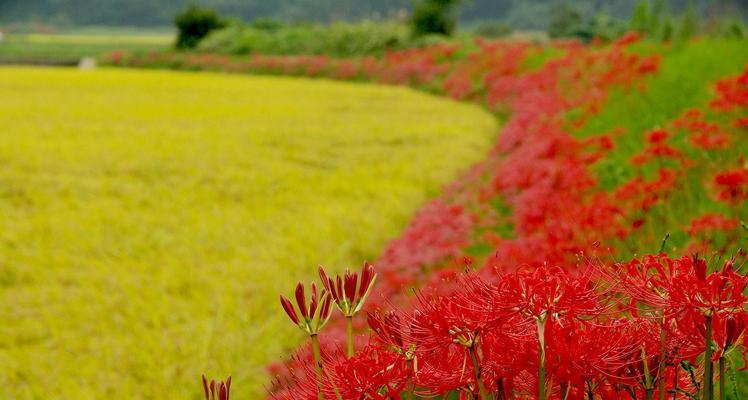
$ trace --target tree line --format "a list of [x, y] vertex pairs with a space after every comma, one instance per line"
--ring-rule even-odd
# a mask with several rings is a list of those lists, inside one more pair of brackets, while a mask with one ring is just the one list
[[[111, 25], [116, 26], [171, 26], [175, 14], [184, 9], [191, 3], [214, 9], [222, 15], [249, 21], [259, 18], [270, 18], [292, 22], [299, 21], [330, 22], [339, 20], [352, 21], [367, 19], [380, 19], [403, 18], [411, 13], [415, 5], [425, 0], [183, 0], [1, 0], [0, 5], [0, 23], [6, 24], [36, 22], [57, 26]], [[501, 21], [515, 29], [547, 29], [559, 7], [569, 6], [583, 18], [591, 18], [597, 15], [606, 15], [615, 19], [630, 20], [638, 0], [461, 0], [455, 12], [462, 24], [476, 24], [486, 20]], [[748, 0], [672, 0], [666, 2], [667, 9], [674, 14], [681, 14], [691, 5], [702, 16], [727, 16], [745, 21], [748, 14]]]

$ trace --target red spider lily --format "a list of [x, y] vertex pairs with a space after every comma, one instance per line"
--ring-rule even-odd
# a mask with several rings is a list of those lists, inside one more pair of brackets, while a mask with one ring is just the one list
[[[734, 314], [717, 314], [712, 318], [713, 334], [712, 340], [715, 351], [712, 356], [714, 362], [728, 354], [727, 353], [736, 348], [743, 347], [743, 357], [746, 358], [745, 352], [748, 351], [744, 346], [746, 338], [746, 328], [748, 324], [748, 313], [744, 312]], [[705, 338], [705, 324], [703, 315], [696, 313], [686, 313], [678, 318], [678, 328], [682, 330], [684, 335], [683, 348], [682, 352], [685, 358], [695, 362], [695, 357], [703, 352], [703, 345]]]
[[665, 142], [670, 136], [670, 133], [663, 129], [656, 129], [647, 134], [647, 139], [648, 143], [653, 144], [657, 144]]
[[500, 303], [495, 305], [498, 309], [542, 322], [549, 318], [558, 318], [562, 316], [572, 318], [598, 315], [604, 311], [606, 307], [600, 304], [599, 297], [592, 282], [585, 276], [572, 277], [560, 267], [540, 267], [532, 271], [523, 270], [507, 275], [501, 279], [497, 287], [499, 295]]
[[737, 107], [748, 107], [748, 68], [747, 68], [740, 76], [719, 80], [715, 86], [717, 97], [709, 104], [713, 109], [725, 111], [729, 111]]
[[537, 360], [537, 345], [530, 338], [535, 334], [524, 327], [509, 324], [499, 329], [493, 329], [483, 332], [480, 342], [483, 372], [487, 382], [495, 382], [502, 378], [505, 391], [511, 391], [511, 379]]
[[335, 280], [327, 276], [323, 268], [319, 266], [319, 274], [322, 282], [326, 289], [331, 295], [335, 303], [338, 308], [346, 318], [347, 332], [347, 353], [350, 358], [354, 355], [353, 317], [357, 312], [361, 310], [366, 299], [370, 293], [377, 276], [372, 265], [365, 262], [362, 268], [360, 279], [356, 272], [351, 273], [347, 268], [344, 275], [338, 275]]
[[286, 364], [287, 372], [285, 375], [277, 375], [274, 379], [270, 397], [275, 400], [319, 400], [326, 393], [334, 393], [334, 389], [330, 385], [329, 380], [324, 377], [318, 377], [318, 371], [322, 373], [322, 360], [317, 364], [307, 346], [300, 348], [291, 358], [290, 362]]
[[557, 267], [541, 267], [532, 272], [520, 271], [504, 276], [499, 282], [498, 291], [501, 302], [497, 307], [537, 323], [537, 336], [539, 352], [538, 357], [538, 397], [542, 400], [547, 399], [548, 382], [546, 380], [546, 358], [547, 348], [546, 341], [547, 319], [557, 320], [563, 317], [570, 319], [578, 318], [585, 315], [592, 316], [599, 314], [605, 310], [598, 301], [599, 294], [595, 292], [594, 288], [590, 281], [584, 276], [573, 278], [561, 269]]
[[630, 310], [635, 316], [642, 311], [638, 306], [651, 307], [654, 311], [666, 309], [672, 305], [670, 298], [674, 280], [679, 276], [694, 273], [695, 267], [691, 258], [672, 259], [663, 254], [647, 255], [639, 259], [634, 259], [627, 263], [618, 263], [611, 266], [611, 270], [615, 276], [608, 277], [618, 283], [617, 287], [631, 299]]
[[733, 124], [736, 128], [741, 128], [748, 129], [748, 117], [740, 117], [735, 120]]
[[715, 319], [715, 341], [718, 345], [719, 350], [715, 356], [722, 357], [733, 348], [744, 343], [746, 328], [748, 325], [748, 313], [744, 312], [736, 315], [729, 315]]
[[329, 277], [321, 266], [319, 268], [319, 274], [326, 291], [330, 293], [335, 303], [344, 316], [351, 317], [361, 309], [372, 288], [377, 276], [372, 265], [368, 263], [364, 263], [359, 280], [358, 273], [346, 270], [344, 275], [337, 275], [335, 280]]
[[356, 355], [349, 359], [338, 353], [325, 358], [325, 368], [329, 371], [332, 391], [328, 391], [327, 397], [334, 398], [339, 393], [341, 398], [345, 400], [371, 399], [380, 400], [399, 399], [401, 394], [405, 392], [411, 372], [402, 356], [392, 352], [384, 351], [376, 347], [366, 346], [358, 351]]
[[[451, 297], [439, 297], [435, 299], [427, 300], [424, 296], [420, 296], [420, 307], [414, 316], [412, 326], [412, 334], [417, 352], [417, 363], [422, 352], [449, 352], [452, 358], [461, 354], [467, 366], [468, 374], [472, 375], [472, 380], [460, 374], [458, 380], [456, 375], [437, 368], [432, 371], [432, 375], [439, 376], [446, 373], [451, 379], [451, 384], [461, 383], [460, 388], [473, 381], [472, 391], [487, 399], [487, 391], [482, 375], [480, 356], [478, 345], [481, 333], [490, 322], [480, 318], [485, 315], [484, 310], [476, 310], [472, 308], [473, 303], [466, 300], [465, 296], [456, 295]], [[451, 351], [456, 347], [459, 351]], [[442, 357], [437, 361], [445, 361]]]
[[470, 308], [456, 302], [455, 298], [441, 297], [430, 299], [420, 296], [420, 306], [414, 314], [411, 326], [411, 335], [418, 349], [424, 351], [433, 351], [446, 348], [454, 344], [471, 347], [477, 343], [477, 338], [484, 325], [479, 316]]
[[748, 168], [739, 168], [737, 169], [725, 171], [720, 173], [715, 176], [714, 181], [717, 185], [719, 189], [718, 198], [729, 203], [736, 204], [743, 201], [748, 200]]
[[205, 396], [205, 400], [229, 400], [230, 395], [231, 379], [230, 375], [225, 381], [220, 381], [210, 380], [209, 383], [205, 376], [206, 375], [202, 375], [202, 382]]
[[657, 367], [660, 363], [660, 325], [651, 320], [639, 319], [634, 322], [629, 321], [620, 327], [625, 342], [618, 348], [612, 350], [618, 353], [605, 366], [606, 376], [613, 381], [628, 385], [639, 385], [642, 390], [653, 393], [660, 378]]
[[310, 287], [311, 291], [311, 297], [307, 307], [307, 302], [304, 287], [302, 283], [298, 283], [295, 292], [296, 308], [289, 299], [282, 295], [280, 297], [281, 304], [288, 317], [301, 329], [311, 335], [316, 335], [325, 325], [329, 319], [331, 314], [331, 297], [326, 290], [318, 291], [315, 283], [311, 283]]
[[685, 165], [686, 158], [680, 150], [663, 142], [665, 138], [655, 138], [658, 140], [652, 141], [650, 135], [650, 144], [642, 153], [637, 155], [632, 158], [632, 163], [635, 165], [641, 165], [653, 160], [661, 160], [672, 159], [678, 161], [683, 165]]
[[548, 343], [548, 371], [553, 380], [572, 388], [576, 387], [583, 390], [587, 385], [600, 382], [602, 377], [615, 374], [625, 359], [635, 348], [628, 331], [631, 325], [628, 320], [617, 320], [607, 324], [592, 323], [575, 320], [552, 321], [548, 324], [546, 332], [546, 339]]
[[688, 260], [692, 260], [694, 274], [685, 274], [679, 275], [678, 279], [673, 280], [671, 288], [671, 302], [673, 306], [696, 310], [707, 316], [712, 316], [723, 313], [731, 314], [743, 311], [748, 305], [748, 297], [743, 293], [748, 285], [748, 277], [737, 273], [733, 268], [734, 264], [732, 260], [725, 262], [721, 270], [706, 275], [706, 265], [705, 260], [685, 257], [682, 262], [686, 264]]
[[695, 147], [707, 150], [718, 149], [726, 149], [731, 142], [731, 138], [729, 135], [722, 133], [712, 135], [701, 133], [700, 134], [692, 136], [689, 139], [693, 145]]
[[712, 231], [729, 231], [738, 228], [738, 220], [734, 218], [729, 218], [719, 214], [706, 214], [692, 220], [688, 228], [689, 235], [694, 236]]
[[408, 361], [412, 361], [415, 356], [416, 344], [412, 337], [411, 330], [409, 324], [403, 324], [401, 317], [396, 313], [391, 311], [383, 314], [377, 310], [372, 313], [367, 313], [367, 321], [369, 326], [379, 339], [384, 344], [398, 354], [402, 356]]

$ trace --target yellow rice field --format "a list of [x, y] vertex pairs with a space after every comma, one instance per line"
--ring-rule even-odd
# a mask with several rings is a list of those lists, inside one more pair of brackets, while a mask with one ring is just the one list
[[0, 399], [197, 399], [199, 374], [233, 375], [236, 398], [251, 399], [262, 396], [266, 363], [277, 359], [300, 338], [277, 304], [278, 292], [290, 293], [295, 280], [311, 278], [318, 262], [338, 270], [371, 258], [404, 227], [410, 214], [442, 185], [486, 152], [497, 129], [493, 118], [478, 108], [399, 88], [286, 78], [150, 71], [5, 68], [0, 71]]

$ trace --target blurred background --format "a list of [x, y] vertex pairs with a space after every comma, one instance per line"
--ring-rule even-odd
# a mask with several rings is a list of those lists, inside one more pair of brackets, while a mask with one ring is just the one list
[[4, 0], [0, 5], [0, 29], [5, 35], [0, 52], [0, 62], [72, 62], [79, 56], [94, 56], [113, 49], [127, 50], [162, 49], [173, 44], [175, 33], [175, 16], [190, 6], [216, 14], [216, 20], [204, 33], [211, 32], [207, 39], [185, 44], [200, 50], [228, 54], [247, 54], [253, 52], [268, 54], [323, 54], [337, 56], [380, 54], [385, 49], [405, 48], [444, 40], [446, 36], [467, 40], [474, 35], [493, 38], [514, 35], [539, 39], [550, 37], [574, 37], [588, 40], [593, 37], [614, 38], [629, 30], [641, 31], [666, 39], [699, 33], [742, 36], [748, 12], [748, 2], [741, 0], [663, 0], [641, 1], [632, 0], [530, 1], [508, 0], [354, 0], [288, 0], [270, 1], [251, 0], [155, 1], [123, 0]]

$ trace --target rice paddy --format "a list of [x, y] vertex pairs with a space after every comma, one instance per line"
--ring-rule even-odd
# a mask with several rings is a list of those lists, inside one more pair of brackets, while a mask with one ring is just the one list
[[497, 130], [495, 119], [479, 108], [399, 88], [304, 79], [158, 71], [49, 69], [0, 67], [0, 286], [0, 397], [18, 399], [69, 399], [198, 398], [197, 376], [204, 371], [213, 376], [233, 374], [237, 398], [258, 398], [268, 378], [264, 368], [299, 341], [277, 305], [277, 296], [299, 280], [309, 280], [317, 262], [336, 270], [376, 256], [386, 241], [399, 233], [414, 210], [461, 170], [485, 155]]

